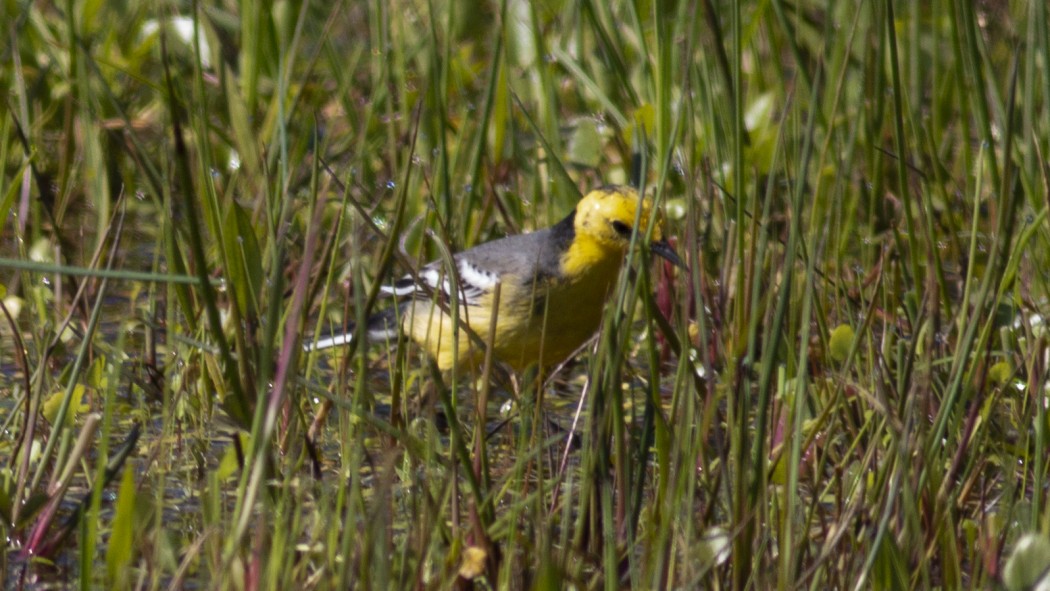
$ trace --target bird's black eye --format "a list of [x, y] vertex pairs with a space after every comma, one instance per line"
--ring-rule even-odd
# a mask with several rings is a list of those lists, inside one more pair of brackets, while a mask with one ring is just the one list
[[619, 220], [611, 221], [611, 225], [615, 232], [625, 239], [630, 239], [632, 232], [631, 227], [627, 224]]

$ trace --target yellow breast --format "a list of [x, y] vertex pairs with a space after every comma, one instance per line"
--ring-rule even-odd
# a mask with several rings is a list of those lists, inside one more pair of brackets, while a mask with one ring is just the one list
[[[535, 362], [545, 366], [563, 361], [596, 332], [601, 322], [605, 302], [617, 278], [622, 262], [622, 252], [616, 256], [596, 256], [595, 252], [574, 253], [571, 248], [564, 260], [576, 271], [557, 277], [542, 277], [523, 283], [520, 278], [508, 277], [502, 282], [493, 351], [499, 360], [519, 371]], [[429, 351], [442, 371], [480, 363], [484, 357], [484, 348], [462, 328], [463, 323], [484, 342], [488, 335], [492, 314], [492, 297], [487, 295], [472, 306], [460, 306], [460, 327], [456, 327], [448, 314], [431, 302], [417, 302], [405, 310], [410, 316], [404, 324], [410, 337]]]

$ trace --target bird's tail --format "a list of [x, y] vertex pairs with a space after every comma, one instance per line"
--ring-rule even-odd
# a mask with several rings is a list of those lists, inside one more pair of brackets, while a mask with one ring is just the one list
[[307, 352], [316, 351], [335, 347], [348, 345], [356, 338], [360, 338], [362, 333], [369, 342], [382, 342], [397, 339], [399, 331], [397, 320], [399, 314], [395, 306], [368, 317], [364, 332], [356, 330], [355, 325], [351, 324], [347, 326], [345, 332], [320, 335], [305, 343], [303, 348]]

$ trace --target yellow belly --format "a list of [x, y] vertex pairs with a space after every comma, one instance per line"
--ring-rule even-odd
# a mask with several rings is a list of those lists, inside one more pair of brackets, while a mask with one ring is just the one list
[[[546, 366], [561, 362], [575, 351], [597, 331], [603, 315], [607, 298], [620, 270], [620, 259], [594, 268], [574, 282], [551, 279], [532, 286], [512, 288], [507, 283], [502, 287], [494, 346], [495, 357], [519, 371], [533, 363]], [[405, 333], [432, 354], [441, 370], [478, 364], [484, 359], [485, 344], [492, 319], [492, 298], [484, 297], [474, 306], [460, 306], [459, 317], [460, 327], [456, 327], [449, 315], [437, 305], [428, 301], [418, 301], [406, 307], [404, 321]], [[480, 340], [473, 339], [463, 325], [467, 326]]]

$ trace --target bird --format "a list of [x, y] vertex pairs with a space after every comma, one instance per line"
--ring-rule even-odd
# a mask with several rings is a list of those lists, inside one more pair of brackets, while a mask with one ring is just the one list
[[[635, 233], [641, 241], [653, 214], [652, 202], [628, 186], [605, 185], [588, 192], [565, 218], [551, 227], [486, 242], [453, 255], [454, 274], [444, 261], [435, 261], [381, 289], [399, 303], [367, 318], [363, 329], [321, 338], [304, 345], [308, 352], [347, 344], [362, 336], [369, 342], [391, 342], [403, 334], [427, 351], [442, 372], [482, 363], [494, 305], [499, 299], [492, 342], [494, 357], [518, 372], [535, 363], [546, 367], [566, 360], [595, 334]], [[652, 230], [649, 251], [681, 268], [685, 266], [663, 234], [662, 224], [657, 220]], [[450, 313], [452, 305], [458, 305], [458, 324]]]

